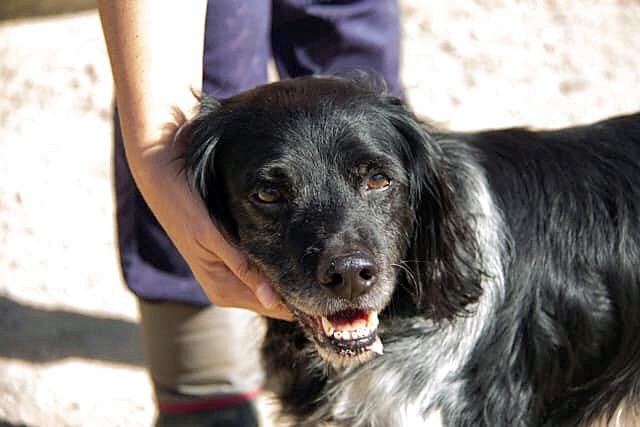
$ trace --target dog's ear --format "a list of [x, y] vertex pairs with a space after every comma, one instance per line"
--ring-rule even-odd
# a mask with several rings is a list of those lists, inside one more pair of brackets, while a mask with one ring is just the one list
[[457, 169], [452, 159], [446, 157], [441, 147], [431, 135], [424, 124], [411, 113], [401, 100], [388, 97], [386, 101], [386, 117], [401, 137], [400, 149], [408, 179], [410, 207], [414, 213], [413, 226], [409, 250], [404, 264], [410, 271], [405, 273], [407, 281], [411, 284], [416, 302], [425, 313], [436, 319], [449, 319], [466, 313], [468, 305], [478, 300], [481, 294], [481, 272], [477, 266], [479, 257], [476, 239], [461, 201], [455, 192], [464, 193], [455, 188], [454, 175]]
[[224, 181], [216, 164], [219, 143], [223, 137], [225, 128], [226, 118], [221, 112], [221, 103], [214, 98], [203, 96], [200, 99], [200, 109], [197, 115], [182, 125], [175, 137], [186, 144], [184, 152], [184, 165], [187, 176], [193, 190], [199, 193], [203, 200], [212, 219], [221, 230], [224, 235], [232, 240], [236, 238], [236, 225], [230, 213]]

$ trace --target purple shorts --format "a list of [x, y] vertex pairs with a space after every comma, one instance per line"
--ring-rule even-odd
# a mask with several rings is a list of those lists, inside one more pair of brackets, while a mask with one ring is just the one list
[[[204, 93], [220, 98], [224, 98], [267, 82], [267, 63], [273, 56], [280, 78], [319, 74], [327, 75], [344, 73], [354, 69], [375, 72], [385, 80], [391, 93], [402, 97], [402, 90], [399, 81], [400, 35], [398, 6], [395, 0], [222, 0], [209, 1], [206, 22], [203, 87]], [[194, 279], [189, 268], [160, 226], [141, 196], [133, 180], [125, 158], [117, 115], [115, 114], [114, 162], [118, 244], [122, 271], [127, 285], [138, 297], [148, 301], [170, 301], [202, 306], [210, 304], [207, 297]]]

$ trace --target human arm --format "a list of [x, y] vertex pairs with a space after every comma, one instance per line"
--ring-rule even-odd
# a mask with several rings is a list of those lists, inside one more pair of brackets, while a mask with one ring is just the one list
[[191, 91], [200, 89], [202, 78], [202, 62], [206, 1], [175, 2], [98, 0], [98, 5], [112, 68], [126, 155], [132, 174], [141, 193], [156, 217], [188, 264], [210, 300], [216, 305], [246, 308], [273, 317], [290, 319], [288, 311], [279, 303], [279, 299], [266, 280], [243, 254], [225, 240], [212, 222], [199, 196], [190, 189], [179, 156], [183, 147], [173, 137], [178, 125], [174, 112], [178, 110], [189, 116], [194, 112], [195, 99]]

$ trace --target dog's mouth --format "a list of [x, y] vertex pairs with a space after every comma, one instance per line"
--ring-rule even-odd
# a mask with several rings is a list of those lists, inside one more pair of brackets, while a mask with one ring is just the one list
[[378, 311], [351, 308], [324, 316], [315, 316], [296, 311], [298, 317], [307, 329], [311, 330], [312, 337], [321, 356], [335, 366], [344, 367], [351, 364], [368, 360], [375, 354], [382, 354], [383, 347], [378, 335]]

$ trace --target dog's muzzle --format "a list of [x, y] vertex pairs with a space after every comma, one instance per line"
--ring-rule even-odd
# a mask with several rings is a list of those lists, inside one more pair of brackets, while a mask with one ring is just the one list
[[383, 347], [378, 335], [378, 311], [351, 308], [330, 315], [322, 316], [314, 316], [294, 310], [294, 312], [309, 332], [321, 356], [333, 365], [340, 368], [368, 360], [375, 354], [383, 354]]

